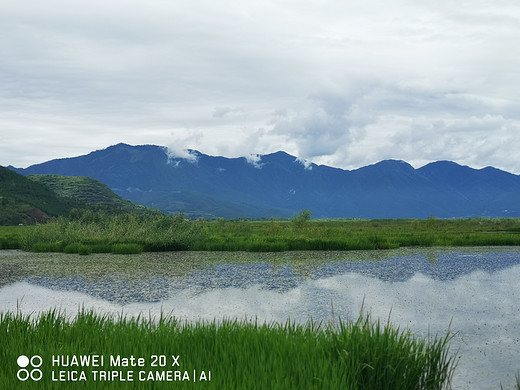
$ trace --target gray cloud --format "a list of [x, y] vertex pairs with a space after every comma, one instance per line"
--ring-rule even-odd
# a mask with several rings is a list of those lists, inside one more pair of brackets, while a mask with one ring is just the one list
[[[435, 160], [448, 159], [479, 168], [489, 165], [501, 166], [507, 155], [514, 155], [514, 144], [520, 141], [520, 120], [519, 116], [504, 117], [500, 112], [511, 113], [510, 104], [457, 92], [387, 84], [375, 84], [370, 88], [364, 86], [345, 95], [313, 97], [299, 112], [274, 116], [273, 132], [283, 134], [293, 141], [298, 155], [322, 163], [351, 168], [372, 163], [385, 158], [405, 159], [418, 167]], [[520, 165], [511, 158], [509, 168], [518, 173]]]
[[518, 53], [520, 6], [508, 0], [462, 4], [400, 0], [354, 3], [331, 0], [304, 3], [267, 1], [259, 3], [193, 1], [185, 4], [162, 1], [79, 1], [70, 6], [57, 1], [20, 0], [3, 5], [0, 21], [0, 157], [0, 164], [24, 166], [53, 158], [85, 153], [117, 142], [175, 144], [213, 154], [236, 156], [285, 150], [305, 159], [349, 168], [391, 157], [417, 164], [445, 158], [476, 166], [492, 165], [520, 173], [520, 167], [511, 150], [511, 142], [517, 142], [520, 119], [517, 86], [520, 81], [520, 57]]
[[346, 144], [349, 140], [350, 136], [350, 122], [348, 114], [349, 108], [342, 101], [338, 101], [334, 98], [325, 97], [312, 99], [311, 104], [307, 105], [298, 111], [277, 119], [272, 130], [275, 133], [283, 135], [294, 142], [297, 146], [299, 156], [307, 158], [334, 154], [342, 144]]
[[213, 117], [218, 118], [222, 118], [228, 116], [237, 115], [242, 113], [245, 111], [241, 108], [239, 107], [216, 107], [213, 113]]

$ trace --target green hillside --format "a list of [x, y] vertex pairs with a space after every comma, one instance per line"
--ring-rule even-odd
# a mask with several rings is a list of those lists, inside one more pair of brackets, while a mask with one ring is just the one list
[[31, 180], [4, 167], [0, 167], [0, 225], [33, 224], [37, 222], [42, 222], [54, 216], [67, 215], [74, 208], [81, 208], [85, 205], [74, 199], [60, 196], [47, 187], [41, 184]]
[[110, 214], [128, 213], [141, 214], [161, 213], [159, 211], [143, 206], [136, 205], [120, 197], [99, 181], [86, 177], [80, 177], [49, 175], [33, 175], [26, 177], [0, 166], [0, 225], [32, 224], [46, 221], [52, 217], [69, 216], [72, 210], [82, 212], [88, 209], [93, 210], [102, 210]]
[[112, 213], [124, 212], [139, 213], [152, 213], [157, 211], [147, 207], [138, 205], [124, 199], [116, 194], [106, 185], [94, 179], [87, 177], [64, 176], [58, 175], [31, 175], [27, 178], [35, 182], [45, 186], [59, 195], [63, 197], [75, 199], [85, 203], [90, 207], [94, 207], [97, 209], [103, 209]]

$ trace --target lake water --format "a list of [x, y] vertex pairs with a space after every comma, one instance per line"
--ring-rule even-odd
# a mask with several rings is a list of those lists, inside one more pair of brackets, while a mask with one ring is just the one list
[[38, 254], [15, 251], [0, 251], [0, 311], [20, 311], [27, 314], [57, 308], [73, 315], [82, 307], [94, 308], [97, 312], [156, 315], [165, 312], [186, 320], [234, 318], [256, 318], [261, 321], [285, 321], [289, 318], [303, 324], [309, 320], [330, 321], [357, 317], [361, 308], [384, 321], [390, 316], [390, 321], [419, 335], [444, 334], [451, 323], [451, 330], [456, 333], [451, 343], [451, 350], [461, 356], [454, 380], [454, 388], [467, 389], [511, 388], [520, 365], [520, 248], [434, 248], [430, 249], [403, 249], [388, 251], [252, 253], [188, 252], [148, 253], [137, 255], [116, 255], [96, 254], [85, 256], [62, 254]]

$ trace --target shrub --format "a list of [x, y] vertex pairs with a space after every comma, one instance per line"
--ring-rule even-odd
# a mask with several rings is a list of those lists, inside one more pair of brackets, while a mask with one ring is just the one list
[[77, 253], [81, 255], [88, 255], [92, 253], [92, 247], [88, 245], [82, 244], [80, 245], [79, 245], [77, 249]]
[[116, 254], [138, 254], [142, 252], [143, 250], [142, 246], [138, 244], [134, 243], [119, 243], [117, 244], [113, 244], [111, 248], [111, 253]]
[[311, 211], [307, 209], [303, 209], [298, 213], [294, 215], [291, 219], [291, 221], [294, 225], [296, 227], [300, 228], [304, 226], [311, 218], [312, 213]]

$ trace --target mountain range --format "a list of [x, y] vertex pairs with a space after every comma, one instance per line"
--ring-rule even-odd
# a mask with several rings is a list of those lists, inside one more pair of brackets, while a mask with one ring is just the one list
[[417, 169], [404, 161], [388, 160], [354, 170], [347, 170], [309, 163], [281, 151], [252, 158], [229, 158], [207, 155], [191, 149], [186, 157], [175, 157], [165, 147], [153, 145], [133, 146], [121, 143], [82, 156], [53, 160], [25, 168], [9, 168], [24, 175], [45, 174], [91, 177], [105, 184], [120, 196], [133, 202], [162, 210], [167, 213], [183, 213], [190, 217], [225, 218], [253, 218], [288, 217], [305, 208], [310, 210], [315, 218], [425, 218], [432, 216], [442, 218], [483, 217], [520, 217], [520, 176], [491, 167], [475, 169], [449, 161], [434, 162]]

